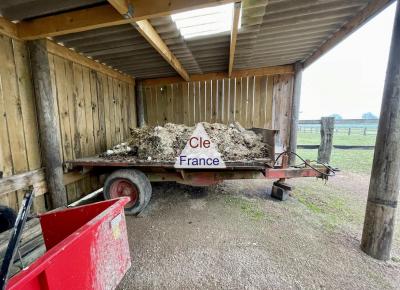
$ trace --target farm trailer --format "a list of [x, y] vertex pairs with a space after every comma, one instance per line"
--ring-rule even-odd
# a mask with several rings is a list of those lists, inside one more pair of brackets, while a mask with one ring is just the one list
[[257, 160], [237, 161], [224, 161], [226, 168], [222, 169], [179, 169], [174, 167], [175, 161], [159, 161], [137, 160], [124, 157], [108, 159], [104, 157], [91, 157], [72, 160], [66, 162], [67, 167], [73, 169], [80, 168], [84, 171], [94, 171], [98, 174], [107, 174], [103, 188], [104, 198], [109, 199], [126, 196], [131, 199], [125, 208], [127, 214], [138, 214], [145, 208], [150, 200], [152, 191], [150, 182], [165, 182], [170, 181], [198, 187], [203, 187], [219, 183], [225, 180], [252, 179], [278, 179], [272, 186], [271, 196], [280, 200], [286, 200], [291, 188], [284, 180], [299, 177], [312, 177], [327, 178], [331, 173], [331, 168], [327, 166], [312, 166], [306, 160], [303, 167], [290, 167], [288, 162], [292, 152], [274, 152], [280, 147], [276, 145], [278, 131], [259, 128], [251, 128], [257, 133], [262, 135], [262, 140], [269, 149], [269, 157]]

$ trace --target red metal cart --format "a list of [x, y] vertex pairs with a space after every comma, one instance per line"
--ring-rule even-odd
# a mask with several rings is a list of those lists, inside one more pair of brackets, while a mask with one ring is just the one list
[[31, 265], [10, 279], [7, 285], [7, 289], [14, 290], [61, 289], [114, 289], [119, 283], [131, 264], [124, 212], [124, 206], [130, 200], [126, 198], [119, 198], [73, 208], [58, 210], [46, 213], [40, 216], [40, 221], [47, 252]]

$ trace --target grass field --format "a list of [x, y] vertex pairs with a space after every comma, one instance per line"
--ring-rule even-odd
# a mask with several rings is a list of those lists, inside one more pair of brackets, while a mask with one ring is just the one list
[[[352, 172], [369, 174], [371, 170], [373, 155], [374, 150], [349, 150], [333, 149], [330, 164], [343, 170]], [[336, 145], [374, 145], [376, 136], [374, 135], [366, 135], [356, 134], [348, 135], [345, 133], [338, 133], [334, 135], [333, 143]], [[298, 137], [298, 145], [316, 145], [320, 144], [320, 137], [319, 133], [311, 133], [299, 132]], [[316, 160], [318, 155], [318, 150], [310, 149], [298, 149], [297, 153], [305, 159]]]

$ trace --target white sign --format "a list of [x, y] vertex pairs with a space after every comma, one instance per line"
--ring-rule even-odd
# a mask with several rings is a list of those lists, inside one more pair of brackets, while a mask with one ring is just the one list
[[194, 169], [198, 168], [205, 169], [226, 168], [225, 164], [221, 157], [221, 155], [216, 147], [209, 137], [202, 124], [198, 123], [194, 131], [188, 141], [185, 147], [181, 153], [176, 159], [174, 167], [177, 168], [189, 168]]

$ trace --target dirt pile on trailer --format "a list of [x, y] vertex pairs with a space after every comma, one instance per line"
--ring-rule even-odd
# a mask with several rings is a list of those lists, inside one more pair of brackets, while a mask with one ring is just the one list
[[[133, 158], [138, 160], [159, 161], [174, 161], [184, 148], [195, 128], [177, 124], [168, 123], [163, 126], [137, 128], [131, 129], [131, 136], [127, 142], [116, 145], [112, 150], [108, 150], [101, 156], [112, 159], [126, 157]], [[211, 123], [202, 122], [204, 128], [211, 140], [216, 146], [221, 154], [223, 159], [228, 161], [248, 160], [263, 159], [268, 157], [268, 149], [266, 144], [262, 142], [262, 136], [252, 131], [244, 129], [238, 122], [228, 125], [217, 123]]]

